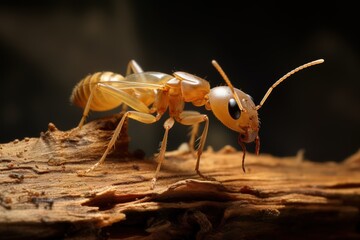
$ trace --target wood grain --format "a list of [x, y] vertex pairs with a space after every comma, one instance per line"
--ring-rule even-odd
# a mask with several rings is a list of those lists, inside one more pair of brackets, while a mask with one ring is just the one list
[[128, 153], [129, 138], [126, 133], [126, 126], [116, 145], [116, 148], [99, 168], [83, 177], [78, 176], [77, 171], [85, 170], [94, 164], [101, 156], [120, 116], [115, 115], [110, 117], [90, 122], [80, 130], [59, 131], [54, 124], [49, 124], [47, 131], [40, 134], [40, 138], [25, 138], [0, 145], [0, 239], [34, 239], [57, 238], [64, 239], [239, 239], [360, 239], [360, 151], [341, 163], [329, 162], [317, 163], [302, 159], [302, 155], [291, 157], [279, 158], [263, 154], [256, 156], [248, 153], [246, 160], [246, 173], [242, 173], [241, 164], [242, 153], [229, 146], [215, 152], [209, 147], [204, 153], [201, 161], [200, 168], [204, 174], [215, 178], [218, 181], [204, 181], [194, 171], [196, 161], [192, 154], [181, 151], [168, 152], [155, 189], [150, 189], [151, 182], [157, 163], [151, 158], [144, 158], [142, 152]]

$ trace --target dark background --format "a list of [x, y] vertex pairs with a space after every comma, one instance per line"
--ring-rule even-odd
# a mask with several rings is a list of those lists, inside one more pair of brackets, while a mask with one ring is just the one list
[[[309, 5], [283, 4], [262, 5], [257, 3], [244, 5], [240, 2], [228, 1], [91, 1], [31, 3], [0, 2], [0, 143], [27, 137], [38, 137], [41, 131], [46, 131], [48, 122], [53, 122], [60, 130], [67, 130], [76, 126], [81, 118], [82, 110], [71, 105], [69, 99], [72, 89], [79, 80], [89, 73], [106, 70], [124, 74], [129, 59], [136, 59], [143, 69], [168, 73], [179, 70], [186, 71], [207, 79], [213, 87], [224, 83], [210, 63], [212, 59], [218, 60], [236, 87], [250, 94], [257, 105], [269, 87], [279, 78], [292, 69], [306, 62], [324, 57], [325, 63], [299, 72], [275, 89], [259, 113], [262, 122], [260, 132], [262, 147], [261, 152], [281, 156], [295, 155], [299, 149], [304, 149], [306, 158], [317, 161], [333, 160], [341, 161], [359, 149], [360, 62], [358, 12], [357, 7], [346, 4]], [[131, 148], [143, 148], [149, 155], [156, 152], [163, 133], [163, 120], [150, 126], [130, 121]], [[237, 134], [226, 128], [209, 111], [210, 123], [207, 145], [213, 146], [217, 150], [227, 143], [240, 149], [236, 142]], [[177, 124], [170, 132], [168, 149], [173, 149], [186, 140], [187, 127]], [[90, 120], [119, 111], [119, 109], [110, 112], [90, 114]], [[203, 108], [198, 108], [203, 113], [208, 112]], [[253, 145], [248, 149], [253, 152]]]

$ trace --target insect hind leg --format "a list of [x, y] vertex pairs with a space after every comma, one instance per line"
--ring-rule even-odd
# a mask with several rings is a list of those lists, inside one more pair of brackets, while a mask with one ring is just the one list
[[86, 103], [82, 116], [82, 117], [78, 125], [78, 129], [81, 129], [84, 124], [89, 113], [91, 104], [94, 96], [95, 91], [97, 91], [100, 85], [97, 82], [91, 89], [91, 91]]
[[114, 145], [121, 131], [123, 125], [125, 121], [129, 118], [136, 120], [143, 123], [150, 124], [155, 122], [159, 120], [159, 117], [156, 117], [150, 114], [141, 112], [133, 111], [127, 111], [122, 117], [118, 125], [115, 130], [111, 139], [105, 151], [99, 161], [93, 165], [93, 166], [86, 170], [82, 173], [78, 171], [78, 175], [84, 175], [92, 171], [104, 162], [107, 156]]

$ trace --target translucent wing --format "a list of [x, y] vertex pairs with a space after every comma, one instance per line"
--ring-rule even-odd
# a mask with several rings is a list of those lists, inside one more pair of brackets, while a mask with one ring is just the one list
[[125, 77], [119, 74], [115, 74], [110, 72], [102, 72], [104, 73], [99, 73], [98, 77], [98, 81], [88, 81], [83, 85], [93, 85], [99, 83], [121, 89], [158, 89], [163, 87], [166, 82], [174, 77], [170, 75], [158, 72], [146, 72], [131, 74]]
[[131, 82], [139, 82], [157, 84], [164, 84], [171, 79], [175, 77], [174, 76], [167, 74], [159, 72], [141, 72], [143, 73], [139, 73], [131, 74], [129, 75], [124, 78], [124, 81]]
[[107, 81], [103, 81], [99, 82], [102, 94], [105, 94], [117, 99], [118, 102], [121, 102], [138, 111], [143, 112], [149, 112], [149, 108], [147, 106], [154, 102], [155, 98], [156, 90], [163, 89], [166, 82], [174, 77], [170, 75], [162, 73], [156, 72], [144, 72], [142, 73], [137, 73], [126, 76], [123, 80], [117, 80], [115, 81], [110, 79]]
[[150, 111], [146, 104], [138, 98], [123, 89], [106, 84], [100, 83], [100, 88], [103, 95], [108, 95], [112, 97], [110, 98], [116, 99], [119, 103], [123, 103], [136, 110], [142, 112], [149, 113]]
[[165, 86], [162, 84], [158, 84], [142, 82], [138, 82], [116, 81], [108, 81], [104, 82], [100, 82], [98, 83], [102, 86], [110, 86], [113, 88], [122, 89], [120, 90], [131, 89], [145, 89], [154, 90], [163, 88]]

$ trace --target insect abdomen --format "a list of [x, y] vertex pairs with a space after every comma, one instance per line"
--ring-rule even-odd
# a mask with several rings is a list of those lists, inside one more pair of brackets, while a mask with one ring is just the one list
[[115, 82], [124, 80], [124, 76], [110, 72], [98, 72], [87, 76], [78, 83], [74, 88], [70, 99], [72, 103], [84, 109], [92, 91], [94, 91], [93, 96], [90, 107], [90, 110], [97, 111], [105, 111], [113, 109], [120, 105], [121, 101], [117, 98], [111, 95], [104, 92], [99, 84], [99, 83], [106, 84], [114, 84]]

